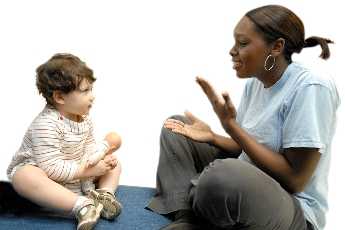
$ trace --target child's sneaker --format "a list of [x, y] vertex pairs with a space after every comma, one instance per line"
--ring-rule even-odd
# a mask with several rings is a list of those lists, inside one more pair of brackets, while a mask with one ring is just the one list
[[103, 205], [100, 203], [93, 201], [93, 204], [89, 204], [81, 208], [76, 215], [76, 216], [78, 223], [77, 230], [91, 230], [96, 224], [100, 216], [100, 214], [103, 208]]
[[90, 191], [89, 196], [91, 198], [97, 202], [101, 203], [103, 206], [103, 208], [101, 212], [101, 217], [102, 217], [109, 220], [114, 219], [121, 214], [122, 206], [120, 203], [116, 198], [114, 194], [111, 193], [101, 189], [97, 189], [96, 191], [94, 190]]

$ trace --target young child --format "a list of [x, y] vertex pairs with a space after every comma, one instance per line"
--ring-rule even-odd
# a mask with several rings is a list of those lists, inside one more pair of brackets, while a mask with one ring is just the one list
[[[106, 137], [103, 150], [96, 151], [96, 144], [93, 134], [93, 126], [88, 114], [93, 102], [92, 86], [95, 80], [92, 70], [76, 56], [69, 54], [56, 54], [45, 63], [38, 67], [36, 71], [36, 84], [40, 94], [46, 99], [47, 104], [41, 113], [34, 119], [25, 135], [20, 148], [14, 156], [7, 170], [8, 176], [15, 190], [22, 196], [43, 207], [63, 212], [71, 212], [76, 216], [78, 223], [77, 229], [93, 229], [100, 216], [109, 219], [113, 219], [121, 213], [121, 205], [116, 199], [114, 193], [118, 185], [121, 170], [121, 166], [112, 152], [120, 147], [121, 141], [120, 137], [112, 132], [111, 138]], [[94, 190], [82, 185], [84, 183], [93, 186], [88, 180], [95, 178], [98, 189]], [[82, 193], [84, 189], [87, 194]]]

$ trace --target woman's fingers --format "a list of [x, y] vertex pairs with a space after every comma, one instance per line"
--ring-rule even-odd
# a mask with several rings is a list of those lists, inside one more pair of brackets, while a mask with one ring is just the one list
[[181, 120], [171, 119], [167, 119], [166, 122], [170, 123], [174, 123], [184, 126], [184, 122], [180, 121]]
[[167, 119], [164, 124], [164, 127], [171, 130], [172, 131], [176, 133], [183, 134], [181, 135], [186, 135], [185, 123], [181, 121], [173, 119]]
[[185, 136], [187, 136], [187, 132], [186, 129], [185, 129], [182, 127], [177, 127], [171, 130], [173, 131], [173, 132], [184, 135]]
[[221, 105], [225, 102], [222, 102], [223, 99], [218, 95], [209, 82], [202, 78], [198, 77], [197, 78], [197, 82], [201, 87], [204, 92], [208, 98], [213, 107], [213, 108], [217, 109], [217, 108], [221, 103]]
[[206, 95], [212, 104], [219, 99], [219, 98], [215, 91], [209, 82], [204, 79], [200, 77], [197, 77], [196, 80], [198, 84], [199, 84]]
[[185, 125], [185, 123], [181, 121], [173, 119], [167, 119], [164, 124], [164, 127], [169, 129], [173, 129], [177, 127], [184, 127]]
[[227, 92], [223, 92], [225, 93], [222, 93], [223, 99], [224, 97], [225, 105], [229, 107], [233, 107], [233, 104], [231, 99], [228, 93]]
[[226, 104], [227, 109], [231, 110], [236, 113], [236, 110], [234, 105], [228, 93], [226, 92], [222, 94], [223, 97], [225, 101], [225, 106]]
[[185, 111], [184, 113], [187, 118], [191, 121], [192, 121], [193, 124], [195, 122], [198, 121], [200, 120], [190, 112], [189, 111]]
[[208, 97], [213, 95], [211, 94], [214, 93], [214, 92], [212, 88], [208, 82], [204, 79], [198, 76], [196, 79], [196, 81], [200, 86], [204, 92]]

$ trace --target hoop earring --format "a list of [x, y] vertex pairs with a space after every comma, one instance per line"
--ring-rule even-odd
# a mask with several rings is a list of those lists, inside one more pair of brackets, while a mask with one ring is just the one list
[[[271, 71], [275, 65], [276, 61], [276, 58], [270, 54], [269, 54], [266, 59], [264, 65], [264, 69], [267, 71]], [[271, 58], [273, 58], [273, 62], [271, 66], [268, 68], [267, 66], [268, 60]]]

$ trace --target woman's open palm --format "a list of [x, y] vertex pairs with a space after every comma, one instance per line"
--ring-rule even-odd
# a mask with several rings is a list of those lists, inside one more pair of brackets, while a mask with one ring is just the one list
[[187, 118], [190, 122], [188, 124], [178, 120], [174, 119], [167, 119], [164, 124], [164, 127], [172, 130], [173, 132], [181, 134], [196, 141], [201, 142], [210, 142], [213, 138], [214, 135], [210, 127], [206, 123], [195, 117], [192, 113], [188, 112], [184, 112]]

